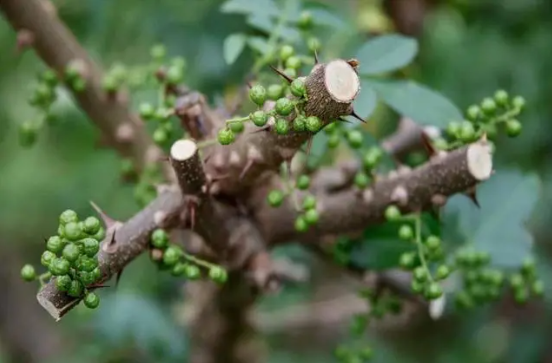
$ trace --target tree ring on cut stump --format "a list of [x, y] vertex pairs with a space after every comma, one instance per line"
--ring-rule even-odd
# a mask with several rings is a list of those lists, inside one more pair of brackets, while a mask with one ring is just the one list
[[344, 60], [338, 59], [328, 63], [325, 68], [325, 76], [324, 78], [327, 91], [334, 101], [344, 103], [350, 103], [357, 95], [360, 89], [360, 83], [359, 76], [351, 65]]
[[489, 144], [484, 142], [479, 142], [473, 144], [468, 147], [467, 154], [467, 166], [469, 171], [475, 179], [481, 181], [489, 179], [492, 174], [493, 166], [492, 156], [492, 152], [491, 148]]

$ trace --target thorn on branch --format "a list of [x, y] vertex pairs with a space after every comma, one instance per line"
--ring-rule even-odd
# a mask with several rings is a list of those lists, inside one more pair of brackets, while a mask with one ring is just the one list
[[287, 82], [291, 84], [293, 82], [293, 78], [290, 77], [280, 70], [275, 67], [271, 65], [270, 64], [270, 68], [279, 75], [287, 81]]
[[115, 226], [118, 222], [118, 221], [110, 217], [96, 204], [92, 201], [88, 202], [90, 203], [92, 207], [100, 217], [106, 227], [106, 229], [110, 229]]
[[366, 123], [366, 122], [363, 118], [358, 115], [354, 109], [353, 108], [350, 114], [350, 116], [351, 116], [364, 123]]

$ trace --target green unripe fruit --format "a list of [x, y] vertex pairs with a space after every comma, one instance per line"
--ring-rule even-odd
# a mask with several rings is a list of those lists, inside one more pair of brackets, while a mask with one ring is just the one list
[[221, 145], [229, 145], [235, 141], [235, 134], [229, 129], [221, 129], [218, 133], [218, 140]]
[[442, 280], [446, 278], [450, 275], [450, 268], [446, 265], [440, 265], [437, 269], [436, 273], [436, 277], [438, 280]]
[[178, 83], [182, 82], [184, 76], [182, 68], [177, 66], [171, 66], [167, 71], [166, 75], [166, 79], [169, 84], [174, 85], [178, 84]]
[[62, 255], [67, 261], [71, 262], [71, 263], [76, 261], [79, 257], [81, 252], [79, 248], [76, 244], [72, 243], [68, 243], [63, 249]]
[[294, 54], [294, 49], [292, 46], [288, 45], [283, 45], [281, 49], [280, 48], [280, 52], [279, 56], [282, 61], [284, 61], [284, 62]]
[[98, 241], [103, 241], [103, 240], [105, 237], [105, 230], [102, 226], [97, 233], [93, 236], [90, 236], [93, 238], [97, 240]]
[[412, 280], [411, 283], [411, 289], [414, 293], [419, 294], [424, 291], [425, 284], [420, 282], [416, 280]]
[[513, 289], [518, 289], [523, 288], [524, 284], [524, 279], [522, 275], [517, 273], [515, 274], [513, 274], [510, 278], [510, 284]]
[[59, 222], [61, 225], [65, 225], [71, 222], [78, 222], [78, 216], [76, 212], [72, 210], [65, 210], [65, 211], [61, 213], [59, 218]]
[[407, 224], [400, 226], [398, 234], [400, 239], [405, 240], [412, 240], [414, 236], [414, 232], [412, 227], [409, 225], [405, 225]]
[[158, 121], [161, 122], [162, 122], [168, 119], [169, 114], [168, 109], [162, 106], [161, 106], [155, 110], [153, 118]]
[[401, 216], [401, 213], [399, 208], [393, 205], [391, 205], [387, 207], [385, 211], [385, 217], [387, 221], [391, 222], [400, 220]]
[[312, 225], [316, 224], [319, 220], [319, 216], [318, 212], [314, 209], [309, 209], [305, 212], [304, 217], [305, 221], [310, 225]]
[[296, 184], [298, 189], [303, 190], [305, 190], [309, 188], [310, 182], [310, 177], [307, 175], [301, 175], [297, 180]]
[[313, 26], [313, 18], [312, 14], [308, 11], [303, 11], [300, 15], [299, 20], [298, 18], [297, 26], [301, 29], [306, 30]]
[[372, 348], [368, 347], [363, 347], [359, 352], [359, 357], [363, 360], [365, 361], [370, 360], [374, 357], [374, 352]]
[[289, 99], [284, 97], [277, 100], [275, 106], [275, 110], [279, 115], [286, 116], [290, 114], [294, 109], [294, 103]]
[[461, 127], [461, 123], [459, 122], [450, 122], [447, 126], [446, 130], [447, 134], [451, 137], [456, 138], [459, 132]]
[[184, 263], [178, 262], [176, 265], [175, 264], [171, 270], [171, 275], [176, 276], [182, 276], [185, 274], [187, 265]]
[[162, 127], [158, 127], [154, 132], [152, 137], [154, 141], [157, 145], [163, 145], [168, 142], [169, 136], [169, 135], [166, 129]]
[[290, 128], [289, 124], [287, 120], [282, 118], [278, 118], [276, 121], [275, 126], [276, 133], [280, 135], [284, 135], [288, 133], [290, 129]]
[[536, 268], [536, 264], [533, 258], [529, 257], [528, 257], [523, 260], [521, 268], [521, 273], [526, 277], [531, 277], [535, 275]]
[[441, 245], [441, 241], [439, 237], [434, 235], [429, 235], [425, 241], [425, 243], [426, 247], [430, 250], [437, 250]]
[[245, 127], [244, 123], [240, 121], [241, 122], [233, 122], [229, 123], [229, 126], [232, 132], [238, 134], [236, 133], [240, 133], [244, 131]]
[[33, 123], [35, 122], [27, 121], [19, 124], [18, 134], [20, 146], [27, 147], [33, 146], [36, 141], [37, 137], [37, 131], [38, 133], [37, 126]]
[[83, 228], [85, 233], [90, 234], [88, 235], [93, 235], [97, 233], [101, 227], [101, 222], [95, 217], [89, 217], [85, 219]]
[[189, 280], [195, 280], [199, 278], [201, 274], [199, 269], [197, 266], [189, 264], [186, 264], [185, 275]]
[[160, 249], [164, 249], [168, 246], [169, 240], [167, 233], [162, 229], [156, 229], [152, 234], [151, 238], [151, 242], [153, 246]]
[[272, 100], [276, 100], [282, 97], [284, 93], [284, 88], [282, 85], [278, 84], [273, 84], [268, 87], [267, 92], [268, 99]]
[[68, 274], [70, 269], [70, 262], [63, 258], [56, 258], [54, 259], [53, 259], [48, 267], [49, 271], [55, 276], [64, 275]]
[[358, 188], [363, 189], [365, 188], [370, 184], [371, 180], [370, 176], [365, 173], [361, 171], [360, 171], [355, 174], [354, 181], [354, 183]]
[[415, 265], [416, 261], [416, 254], [412, 252], [405, 252], [400, 256], [399, 263], [402, 268], [408, 270], [412, 269]]
[[292, 94], [297, 97], [301, 97], [305, 96], [306, 92], [306, 88], [305, 83], [303, 78], [297, 78], [291, 83], [290, 88]]
[[102, 87], [104, 91], [109, 92], [116, 92], [119, 85], [116, 78], [109, 74], [105, 76], [104, 77], [102, 81]]
[[59, 81], [56, 73], [52, 70], [51, 69], [47, 69], [42, 73], [40, 77], [42, 81], [43, 81], [50, 87], [55, 87], [58, 83]]
[[485, 114], [491, 114], [495, 112], [497, 106], [495, 101], [491, 98], [486, 98], [482, 101], [481, 106], [481, 108]]
[[78, 93], [83, 92], [86, 87], [86, 81], [81, 77], [80, 77], [73, 80], [70, 85], [73, 90]]
[[545, 288], [544, 290], [544, 285], [543, 281], [539, 280], [537, 280], [533, 282], [531, 286], [531, 291], [535, 296], [540, 297], [544, 296]]
[[378, 147], [371, 147], [363, 156], [363, 164], [364, 168], [368, 170], [372, 170], [380, 161], [383, 156], [383, 151]]
[[465, 291], [459, 291], [455, 296], [455, 305], [460, 308], [467, 309], [471, 308], [475, 305], [473, 299], [469, 293]]
[[521, 110], [525, 107], [526, 102], [524, 98], [521, 96], [517, 96], [513, 98], [512, 103], [513, 106], [518, 109]]
[[174, 265], [180, 260], [181, 254], [179, 249], [175, 247], [171, 246], [169, 246], [165, 251], [163, 257], [163, 263], [168, 266], [172, 266]]
[[519, 121], [515, 119], [511, 119], [506, 122], [506, 129], [507, 135], [511, 137], [515, 137], [520, 135], [522, 131], [522, 125]]
[[226, 282], [227, 278], [227, 272], [222, 268], [218, 267], [214, 266], [216, 267], [211, 267], [209, 271], [209, 277], [214, 281], [218, 283], [222, 283]]
[[57, 277], [56, 277], [55, 281], [56, 287], [59, 291], [65, 292], [69, 290], [71, 286], [72, 280], [70, 276], [68, 275], [62, 275]]
[[92, 272], [97, 266], [98, 268], [98, 260], [94, 258], [89, 258], [91, 257], [81, 255], [77, 261], [76, 264], [78, 270], [88, 272]]
[[319, 131], [322, 126], [322, 122], [318, 117], [314, 116], [308, 116], [306, 120], [306, 126], [307, 130], [314, 133]]
[[67, 290], [67, 294], [72, 297], [76, 298], [81, 297], [84, 291], [84, 287], [82, 283], [80, 281], [76, 280], [72, 280], [69, 289]]
[[58, 253], [62, 251], [64, 244], [59, 236], [52, 236], [47, 240], [46, 244], [46, 248], [47, 250], [57, 254]]
[[527, 302], [528, 298], [528, 293], [526, 289], [525, 288], [521, 288], [514, 291], [514, 298], [517, 304], [523, 304]]
[[302, 132], [305, 131], [306, 127], [306, 117], [302, 115], [298, 115], [294, 120], [293, 123], [293, 127], [294, 131], [298, 132]]
[[363, 136], [361, 132], [357, 130], [350, 130], [347, 134], [347, 139], [348, 143], [352, 148], [357, 149], [361, 147], [363, 142]]
[[21, 272], [21, 276], [23, 279], [24, 280], [29, 282], [32, 281], [36, 279], [36, 273], [35, 269], [32, 265], [28, 264], [26, 264], [22, 267]]
[[267, 198], [269, 205], [273, 207], [278, 207], [283, 203], [284, 197], [283, 193], [279, 190], [273, 190], [268, 194]]
[[469, 120], [474, 121], [478, 119], [481, 116], [482, 112], [480, 107], [476, 105], [473, 105], [469, 107], [467, 111], [467, 116]]
[[286, 68], [283, 73], [289, 77], [292, 78], [296, 78], [297, 76], [297, 70], [293, 68]]
[[286, 68], [297, 69], [299, 69], [301, 66], [301, 61], [299, 57], [295, 56], [292, 56], [288, 58], [285, 63]]
[[67, 223], [64, 227], [64, 237], [71, 241], [75, 241], [81, 238], [83, 234], [83, 232], [82, 228], [80, 224], [75, 222], [69, 222], [71, 223]]
[[102, 275], [101, 271], [99, 267], [96, 267], [91, 273], [94, 277], [94, 281], [98, 281], [101, 277]]
[[443, 295], [443, 292], [441, 286], [437, 283], [435, 282], [431, 282], [428, 286], [425, 292], [426, 297], [431, 300], [435, 300]]
[[319, 51], [321, 47], [321, 43], [319, 39], [315, 37], [312, 37], [308, 39], [307, 43], [308, 49], [312, 52]]
[[429, 276], [425, 268], [421, 266], [418, 267], [413, 270], [413, 275], [417, 282], [426, 282]]
[[494, 95], [494, 99], [498, 105], [505, 106], [508, 102], [508, 97], [509, 99], [508, 93], [504, 90], [497, 90]]
[[265, 126], [268, 121], [268, 114], [262, 110], [258, 110], [251, 114], [250, 118], [255, 125], [259, 127]]
[[87, 293], [83, 301], [84, 301], [85, 306], [91, 309], [95, 309], [99, 306], [100, 302], [100, 299], [98, 295], [92, 292], [88, 292], [90, 293]]
[[48, 268], [52, 260], [56, 258], [56, 254], [50, 251], [44, 251], [41, 256], [41, 263], [43, 266]]
[[250, 98], [256, 105], [261, 106], [264, 104], [267, 98], [267, 90], [261, 85], [256, 84], [252, 87], [249, 92], [249, 96]]
[[300, 216], [296, 218], [294, 225], [296, 231], [299, 232], [306, 232], [308, 229], [308, 224], [303, 216]]
[[339, 135], [337, 134], [332, 134], [328, 137], [327, 144], [330, 149], [334, 149], [338, 147], [340, 143], [341, 140]]
[[449, 146], [448, 142], [443, 138], [438, 138], [433, 141], [433, 146], [438, 150], [447, 150]]
[[161, 44], [157, 44], [150, 49], [150, 55], [153, 59], [157, 60], [161, 60], [164, 58], [165, 58], [167, 52], [165, 46]]
[[303, 208], [304, 210], [315, 209], [316, 207], [316, 199], [314, 196], [310, 195], [309, 195], [305, 197], [303, 201]]
[[458, 139], [459, 139], [464, 142], [468, 142], [473, 141], [476, 135], [474, 126], [471, 122], [465, 121], [461, 123], [460, 128], [457, 135]]
[[94, 238], [85, 238], [79, 241], [81, 243], [83, 250], [84, 254], [89, 257], [94, 257], [99, 251], [99, 241]]
[[86, 286], [93, 284], [96, 280], [96, 277], [93, 272], [90, 272], [80, 271], [79, 274], [80, 279], [82, 283]]

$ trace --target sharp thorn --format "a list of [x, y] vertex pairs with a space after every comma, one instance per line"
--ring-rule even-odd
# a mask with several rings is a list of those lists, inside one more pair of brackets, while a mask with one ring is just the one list
[[241, 172], [239, 176], [239, 180], [242, 180], [249, 169], [253, 166], [254, 162], [255, 161], [250, 159], [245, 166]]
[[346, 62], [352, 67], [356, 70], [357, 66], [358, 68], [359, 62], [357, 59], [353, 58], [351, 59], [350, 59]]
[[476, 189], [474, 188], [464, 193], [474, 204], [477, 208], [480, 208], [480, 205], [478, 199], [477, 200]]
[[313, 141], [313, 137], [312, 137], [308, 139], [306, 153], [307, 159], [310, 154], [312, 146]]
[[195, 225], [195, 206], [193, 203], [189, 203], [188, 206], [189, 220], [190, 226], [190, 228], [193, 232]]
[[427, 152], [430, 158], [431, 157], [436, 156], [438, 152], [431, 142], [431, 140], [427, 134], [428, 133], [422, 132], [421, 133], [421, 137], [422, 143]]
[[90, 201], [90, 203], [93, 208], [98, 214], [101, 218], [106, 227], [106, 229], [108, 229], [117, 223], [117, 221], [110, 217], [97, 205], [92, 201]]
[[337, 120], [341, 122], [349, 123], [353, 123], [352, 122], [343, 118], [344, 117], [339, 117]]
[[314, 49], [314, 56], [315, 64], [319, 64], [319, 59], [316, 49]]
[[357, 114], [354, 109], [353, 109], [350, 114], [350, 116], [354, 117], [355, 118], [364, 123], [366, 123], [366, 121]]
[[292, 83], [293, 81], [293, 79], [287, 75], [286, 74], [275, 67], [271, 65], [270, 64], [270, 68], [279, 75], [285, 79], [288, 83]]
[[119, 284], [121, 276], [122, 276], [123, 270], [119, 271], [116, 275], [116, 279], [115, 288], [117, 288]]
[[250, 132], [251, 134], [260, 132], [264, 132], [270, 130], [270, 125], [266, 125], [262, 127], [257, 129]]

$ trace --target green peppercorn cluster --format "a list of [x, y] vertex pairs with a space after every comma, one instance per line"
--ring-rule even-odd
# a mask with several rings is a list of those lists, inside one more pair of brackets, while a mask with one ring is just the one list
[[32, 265], [26, 264], [21, 271], [22, 278], [27, 281], [33, 281], [37, 279], [42, 283], [47, 279], [54, 277], [55, 285], [59, 291], [66, 292], [69, 296], [77, 298], [84, 297], [84, 302], [86, 306], [93, 309], [99, 305], [99, 297], [91, 290], [94, 284], [99, 281], [102, 277], [98, 262], [98, 254], [101, 240], [105, 238], [105, 231], [99, 220], [91, 216], [79, 221], [77, 213], [71, 210], [67, 210], [60, 214], [57, 234], [50, 237], [46, 240], [46, 249], [41, 256], [41, 264], [49, 270], [45, 274], [37, 276], [35, 269]]
[[46, 124], [50, 124], [55, 121], [55, 117], [51, 110], [53, 105], [57, 99], [57, 87], [59, 83], [59, 79], [53, 70], [48, 69], [38, 74], [37, 82], [34, 86], [28, 102], [31, 106], [37, 110], [37, 117], [23, 122], [19, 125], [19, 141], [21, 146], [26, 147], [30, 147], [36, 142], [39, 130]]
[[447, 138], [440, 138], [434, 141], [436, 148], [442, 150], [449, 150], [476, 141], [485, 134], [489, 140], [493, 140], [502, 128], [509, 137], [515, 137], [520, 135], [522, 131], [522, 124], [517, 118], [521, 113], [525, 106], [525, 101], [523, 97], [519, 96], [511, 97], [505, 90], [497, 90], [493, 97], [485, 97], [479, 105], [473, 105], [468, 108], [466, 114], [466, 119], [462, 121], [454, 121], [449, 123], [446, 129], [446, 134]]
[[151, 251], [150, 256], [161, 270], [169, 270], [172, 275], [178, 277], [183, 276], [190, 280], [198, 280], [201, 276], [200, 266], [208, 270], [208, 275], [210, 279], [218, 283], [224, 283], [228, 278], [226, 270], [221, 267], [200, 259], [187, 253], [179, 246], [170, 243], [169, 237], [163, 229], [157, 229], [152, 232], [150, 240], [150, 245]]

